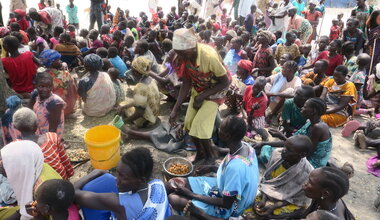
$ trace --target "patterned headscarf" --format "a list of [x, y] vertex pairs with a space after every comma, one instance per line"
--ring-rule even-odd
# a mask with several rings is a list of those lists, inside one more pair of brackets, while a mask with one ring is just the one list
[[103, 62], [101, 57], [95, 54], [89, 54], [84, 57], [84, 64], [87, 66], [91, 67], [95, 70], [100, 70], [103, 66]]
[[197, 43], [197, 38], [194, 32], [194, 29], [192, 28], [188, 29], [184, 28], [180, 29], [179, 29], [174, 32], [173, 41], [173, 49], [176, 50], [185, 50], [195, 48]]
[[47, 49], [49, 50], [46, 50], [42, 51], [39, 57], [43, 65], [49, 68], [53, 63], [55, 61], [61, 58], [61, 54], [55, 50]]
[[239, 66], [237, 67], [239, 67], [246, 70], [250, 73], [251, 72], [253, 68], [253, 63], [249, 60], [245, 60], [243, 59], [239, 61], [237, 65]]
[[258, 35], [262, 35], [263, 36], [269, 41], [267, 42], [271, 42], [273, 38], [273, 34], [269, 31], [263, 30], [261, 31], [259, 31]]
[[151, 69], [152, 63], [152, 62], [145, 57], [141, 56], [133, 60], [132, 64], [132, 68], [138, 72], [139, 73], [143, 75], [148, 75]]
[[8, 28], [8, 27], [0, 27], [0, 38], [4, 37], [6, 35], [11, 32], [10, 31]]

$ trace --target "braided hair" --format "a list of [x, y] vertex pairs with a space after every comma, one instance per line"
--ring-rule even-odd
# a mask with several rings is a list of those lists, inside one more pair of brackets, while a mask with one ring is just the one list
[[348, 193], [349, 187], [349, 180], [347, 174], [346, 174], [341, 170], [337, 168], [329, 167], [323, 167], [318, 169], [322, 172], [322, 176], [323, 176], [319, 182], [321, 187], [326, 189], [330, 191], [332, 194], [332, 200], [337, 201], [341, 198]]
[[139, 147], [130, 151], [123, 155], [122, 160], [122, 161], [125, 165], [129, 166], [136, 177], [140, 178], [144, 178], [147, 180], [149, 180], [151, 176], [153, 168], [153, 160], [152, 156], [150, 152], [147, 148]]
[[308, 102], [311, 106], [317, 113], [317, 114], [321, 116], [322, 115], [326, 113], [327, 106], [325, 101], [323, 99], [319, 98], [310, 98], [312, 99], [308, 99]]

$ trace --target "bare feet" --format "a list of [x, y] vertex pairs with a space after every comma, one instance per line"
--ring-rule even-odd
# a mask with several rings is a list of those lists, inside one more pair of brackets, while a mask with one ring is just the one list
[[190, 200], [185, 207], [183, 211], [186, 216], [192, 216], [199, 217], [201, 218], [203, 213], [202, 210], [201, 210], [195, 206], [192, 202], [192, 200]]
[[356, 131], [355, 136], [356, 134], [355, 139], [355, 145], [356, 143], [358, 144], [360, 149], [367, 149], [366, 137], [365, 136], [363, 131]]
[[352, 178], [354, 175], [354, 169], [353, 165], [347, 162], [341, 167], [341, 170], [347, 174], [348, 178]]

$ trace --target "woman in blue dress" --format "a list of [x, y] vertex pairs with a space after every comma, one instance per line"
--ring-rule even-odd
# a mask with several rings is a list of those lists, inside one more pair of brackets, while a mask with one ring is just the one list
[[225, 142], [230, 151], [224, 159], [218, 168], [213, 166], [201, 166], [196, 172], [197, 176], [217, 170], [217, 178], [204, 176], [184, 178], [176, 178], [172, 179], [166, 184], [166, 188], [169, 195], [169, 201], [173, 208], [179, 211], [185, 211], [186, 214], [203, 219], [227, 219], [230, 217], [237, 217], [254, 202], [257, 190], [259, 178], [258, 164], [254, 149], [242, 140], [247, 130], [246, 124], [244, 120], [235, 116], [229, 116], [223, 121], [219, 131], [219, 139]]

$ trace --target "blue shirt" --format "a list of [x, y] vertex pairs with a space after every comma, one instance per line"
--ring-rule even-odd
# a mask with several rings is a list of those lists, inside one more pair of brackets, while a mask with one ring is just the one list
[[125, 73], [128, 69], [126, 65], [122, 59], [118, 56], [117, 56], [113, 58], [109, 58], [109, 60], [115, 68], [119, 70], [119, 74], [122, 79], [125, 75]]
[[253, 85], [254, 83], [254, 78], [250, 75], [249, 74], [245, 80], [243, 80], [243, 83], [246, 85]]

